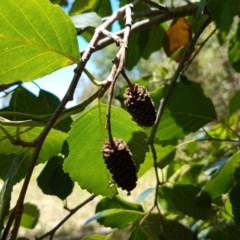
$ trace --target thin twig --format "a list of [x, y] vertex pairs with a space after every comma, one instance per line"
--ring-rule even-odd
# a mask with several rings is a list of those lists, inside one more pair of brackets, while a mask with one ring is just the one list
[[128, 77], [125, 71], [126, 70], [122, 70], [121, 75], [122, 73], [122, 75], [126, 81], [128, 85], [132, 90], [133, 86], [133, 85], [131, 81]]
[[92, 194], [94, 195], [92, 195], [84, 201], [75, 207], [75, 208], [67, 210], [69, 211], [69, 214], [62, 219], [56, 226], [46, 233], [39, 237], [35, 237], [36, 240], [40, 240], [46, 238], [44, 237], [50, 236], [50, 239], [53, 239], [53, 237], [56, 232], [67, 220], [79, 210], [83, 207], [88, 203], [92, 201], [96, 196], [96, 195]]
[[[109, 90], [107, 106], [108, 106], [107, 111], [107, 116], [106, 114], [107, 121], [106, 125], [108, 132], [109, 140], [113, 145], [113, 139], [111, 127], [111, 108], [114, 90], [114, 87], [117, 79], [120, 73], [122, 73], [125, 62], [127, 45], [128, 43], [128, 39], [130, 34], [132, 22], [132, 17], [131, 19], [132, 13], [132, 5], [128, 5], [126, 8], [125, 17], [126, 22], [125, 23], [125, 31], [122, 39], [115, 35], [110, 34], [109, 37], [113, 38], [118, 44], [120, 47], [120, 49], [113, 61], [113, 65], [111, 73], [109, 77], [109, 81], [111, 82], [110, 90]], [[108, 34], [107, 32], [104, 33]]]

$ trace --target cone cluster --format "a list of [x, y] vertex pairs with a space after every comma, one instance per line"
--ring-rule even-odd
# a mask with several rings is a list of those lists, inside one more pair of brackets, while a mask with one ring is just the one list
[[114, 138], [112, 142], [108, 140], [106, 140], [104, 144], [102, 149], [103, 157], [108, 168], [112, 175], [113, 179], [118, 185], [120, 187], [124, 190], [127, 190], [129, 195], [131, 190], [133, 190], [136, 186], [137, 177], [136, 170], [136, 166], [134, 161], [132, 157], [132, 154], [126, 143], [122, 140], [120, 139]]
[[155, 121], [156, 117], [156, 111], [152, 100], [146, 88], [140, 85], [136, 84], [134, 84], [131, 88], [129, 87], [125, 90], [124, 97], [124, 106], [125, 104], [127, 110], [131, 115], [133, 120], [137, 122], [139, 125], [148, 127], [153, 125]]

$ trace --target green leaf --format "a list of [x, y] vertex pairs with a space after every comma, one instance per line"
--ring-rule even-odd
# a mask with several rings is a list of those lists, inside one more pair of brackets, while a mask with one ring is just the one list
[[[96, 212], [97, 214], [89, 221], [96, 220], [101, 224], [105, 225], [106, 227], [106, 222], [109, 222], [109, 220], [105, 220], [106, 216], [102, 216], [106, 213], [107, 210], [113, 210], [114, 214], [116, 214], [120, 217], [122, 214], [122, 211], [128, 210], [130, 210], [126, 212], [126, 218], [122, 217], [121, 217], [124, 222], [125, 222], [124, 225], [121, 225], [122, 228], [126, 225], [134, 218], [139, 214], [135, 212], [139, 212], [143, 213], [143, 209], [142, 205], [124, 200], [119, 197], [115, 197], [113, 198], [104, 198], [100, 201], [99, 202], [96, 207]], [[118, 225], [123, 224], [116, 221], [115, 223]], [[117, 209], [121, 210], [121, 211], [116, 213], [115, 210]], [[133, 211], [133, 216], [132, 213], [131, 211]], [[112, 217], [113, 216], [109, 217], [112, 218]]]
[[75, 0], [70, 11], [71, 16], [72, 15], [76, 15], [85, 12], [87, 12], [92, 11], [90, 12], [95, 12], [102, 17], [108, 16], [112, 14], [111, 4], [109, 0], [100, 0], [102, 1], [94, 0]]
[[236, 91], [232, 97], [229, 102], [228, 109], [229, 109], [229, 113], [230, 115], [234, 113], [235, 111], [240, 110], [240, 91], [238, 91], [240, 90]]
[[201, 192], [201, 194], [198, 193], [200, 193], [200, 189], [191, 185], [185, 185], [175, 184], [172, 190], [172, 199], [175, 205], [181, 212], [197, 219], [200, 219], [205, 220], [209, 218], [211, 214], [211, 202], [210, 195], [206, 192]]
[[164, 221], [163, 222], [163, 239], [180, 240], [197, 240], [197, 238], [196, 234], [191, 231], [191, 230], [187, 228], [183, 225], [176, 221], [172, 220], [166, 220]]
[[204, 191], [208, 192], [213, 200], [225, 193], [232, 187], [234, 179], [234, 174], [236, 170], [239, 166], [240, 152], [237, 152], [227, 161], [223, 167], [218, 173], [216, 176], [211, 179], [205, 184]]
[[[16, 160], [16, 157], [21, 155], [10, 154], [6, 155], [7, 154], [1, 154], [0, 157], [0, 178], [4, 180], [5, 182], [8, 178], [8, 172], [13, 170], [11, 170], [12, 166]], [[28, 156], [28, 153], [22, 155], [21, 161], [19, 161], [19, 163], [17, 167], [14, 171], [15, 175], [13, 180], [13, 184], [15, 184], [25, 177], [26, 174], [28, 170], [30, 164], [30, 160]]]
[[39, 210], [36, 205], [29, 203], [25, 203], [24, 205], [24, 209], [21, 220], [21, 226], [32, 229], [35, 227], [38, 222], [38, 221], [40, 214]]
[[20, 117], [16, 115], [15, 117], [14, 112], [21, 113], [25, 113], [35, 115], [43, 115], [51, 113], [53, 113], [58, 105], [60, 101], [57, 97], [50, 93], [44, 90], [40, 90], [39, 92], [39, 96], [37, 96], [25, 88], [21, 85], [19, 85], [14, 91], [13, 93], [8, 107], [2, 109], [1, 112], [8, 112], [12, 111], [11, 116], [8, 117], [8, 119], [15, 120], [23, 120], [28, 118], [26, 118]]
[[0, 17], [0, 50], [1, 54], [0, 63], [1, 67], [0, 72], [0, 84], [13, 82], [19, 79], [23, 81], [29, 81], [43, 76], [63, 67], [79, 62], [79, 53], [76, 32], [71, 20], [58, 5], [54, 5], [47, 0], [13, 0], [6, 2], [1, 0], [0, 9], [1, 14]]
[[74, 185], [68, 174], [63, 172], [62, 166], [63, 162], [63, 158], [58, 156], [56, 156], [49, 160], [41, 172], [37, 179], [38, 186], [40, 187], [44, 194], [47, 194], [56, 196], [63, 200], [67, 198], [71, 193]]
[[82, 13], [93, 9], [96, 5], [98, 1], [99, 0], [75, 0], [73, 3], [72, 7], [70, 11], [70, 15], [74, 15]]
[[[156, 214], [151, 214], [140, 224], [138, 225], [134, 225], [136, 226], [131, 233], [130, 239], [128, 240], [143, 240], [147, 239], [156, 240], [162, 239], [160, 237], [162, 233], [162, 228], [163, 218]], [[165, 239], [169, 239], [171, 238], [167, 238]]]
[[98, 15], [94, 12], [89, 12], [91, 13], [82, 13], [82, 14], [71, 17], [72, 20], [76, 28], [80, 29], [84, 29], [88, 27], [95, 27], [95, 28], [101, 25], [103, 22], [100, 16]]
[[[109, 180], [111, 180], [111, 176], [104, 162], [101, 151], [104, 141], [109, 138], [104, 125], [106, 122], [106, 105], [101, 105], [100, 116], [98, 106], [95, 106], [86, 111], [74, 122], [70, 131], [68, 140], [70, 152], [69, 155], [64, 162], [64, 171], [68, 172], [73, 180], [78, 182], [82, 189], [87, 189], [90, 193], [100, 194], [109, 197], [116, 195], [116, 187], [109, 187]], [[125, 111], [123, 109], [112, 106], [111, 117], [112, 129], [113, 137], [120, 138], [127, 142], [132, 154], [138, 168], [145, 158], [145, 154], [148, 150], [145, 134], [137, 124], [131, 120], [131, 116]]]
[[4, 179], [4, 183], [1, 189], [0, 194], [0, 229], [3, 229], [3, 226], [5, 218], [7, 215], [9, 211], [11, 198], [11, 194], [12, 192], [15, 179], [15, 176], [17, 172], [23, 156], [21, 155], [17, 156], [12, 156], [13, 160], [9, 168], [6, 173], [6, 175]]
[[127, 201], [119, 197], [115, 197], [113, 198], [104, 198], [98, 202], [97, 206], [96, 207], [96, 212], [103, 211], [103, 210], [115, 208], [115, 209], [119, 208], [122, 209], [131, 210], [142, 211], [143, 213], [143, 208], [140, 204]]
[[91, 234], [93, 235], [89, 235], [82, 238], [82, 240], [106, 240], [110, 239], [106, 236], [97, 234]]
[[163, 45], [164, 36], [164, 32], [165, 32], [162, 26], [156, 26], [144, 31], [142, 31], [139, 33], [135, 33], [131, 36], [130, 37], [128, 46], [128, 50], [125, 65], [127, 69], [132, 69], [138, 62], [142, 57], [146, 59], [154, 52], [160, 50]]
[[234, 69], [238, 72], [240, 72], [240, 23], [236, 32], [232, 37], [229, 44], [228, 54], [229, 60]]
[[158, 201], [161, 207], [163, 214], [176, 213], [178, 213], [178, 210], [175, 205], [173, 199], [172, 188], [169, 187], [165, 185], [166, 186], [162, 185], [164, 186], [160, 186], [158, 190]]
[[233, 187], [230, 192], [229, 195], [230, 200], [232, 207], [232, 212], [234, 216], [234, 220], [236, 224], [239, 224], [240, 222], [240, 206], [239, 202], [240, 194], [240, 182], [237, 182]]
[[[174, 159], [175, 151], [175, 147], [171, 145], [162, 146], [157, 144], [155, 144], [155, 148], [157, 155], [157, 161], [158, 167], [163, 168], [168, 164]], [[146, 171], [153, 167], [153, 161], [152, 152], [148, 152], [147, 151], [145, 160], [143, 164], [141, 164], [140, 169], [138, 173], [138, 177], [142, 176]]]
[[207, 0], [207, 7], [209, 11], [211, 16], [216, 23], [216, 24], [220, 29], [226, 35], [230, 29], [231, 26], [233, 21], [234, 16], [237, 14], [238, 9], [236, 6], [240, 5], [239, 4], [238, 0], [227, 0], [229, 1], [221, 0]]
[[[8, 135], [7, 137], [1, 128], [0, 131], [0, 154], [5, 154], [7, 155], [12, 153], [16, 154], [27, 153], [30, 157], [34, 150], [31, 147], [29, 148], [21, 146], [22, 141], [29, 142], [33, 142], [39, 135], [42, 132], [43, 128], [39, 127], [34, 128], [28, 127], [23, 127], [17, 128], [14, 126], [7, 126], [3, 128], [9, 133], [15, 144], [11, 143]], [[42, 163], [47, 161], [54, 156], [58, 154], [61, 150], [62, 145], [68, 134], [52, 129], [49, 133], [45, 141], [44, 141], [42, 149], [39, 156], [38, 163]]]
[[211, 237], [210, 240], [237, 240], [239, 239], [240, 231], [239, 225], [234, 224], [232, 221], [230, 222], [223, 222], [219, 223], [212, 228], [211, 229], [209, 236], [206, 237]]
[[111, 227], [115, 228], [115, 227], [119, 228], [123, 228], [130, 224], [131, 223], [138, 221], [145, 215], [145, 213], [133, 210], [117, 209], [109, 209], [97, 213], [96, 215], [88, 220], [87, 223], [89, 223], [95, 220], [96, 220], [106, 227]]
[[[214, 106], [211, 100], [205, 96], [202, 89], [199, 84], [191, 82], [187, 83], [177, 83], [174, 88], [167, 102], [165, 110], [161, 120], [158, 126], [156, 137], [159, 141], [167, 141], [184, 137], [187, 133], [195, 132], [206, 124], [216, 119], [216, 114]], [[153, 93], [154, 97], [155, 104], [158, 105], [162, 95], [161, 91], [158, 89]], [[164, 91], [168, 91], [165, 87]]]
[[[3, 116], [5, 116], [10, 120], [25, 120], [35, 118], [39, 121], [44, 123], [47, 122], [51, 115], [56, 109], [60, 101], [56, 96], [49, 92], [44, 90], [40, 90], [38, 96], [37, 96], [25, 88], [21, 84], [14, 90], [8, 107], [1, 109], [0, 112]], [[72, 122], [72, 118], [68, 117], [56, 125], [55, 128], [67, 132], [70, 128]]]

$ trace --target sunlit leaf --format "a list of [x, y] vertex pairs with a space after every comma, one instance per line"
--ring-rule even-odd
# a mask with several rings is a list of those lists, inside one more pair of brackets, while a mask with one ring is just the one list
[[[157, 156], [157, 163], [160, 168], [163, 168], [168, 164], [174, 159], [175, 151], [175, 146], [168, 145], [164, 146], [163, 146], [156, 144], [155, 147], [156, 152]], [[146, 155], [146, 156], [145, 160], [143, 164], [141, 164], [140, 169], [138, 173], [138, 177], [142, 176], [146, 171], [153, 167], [153, 161], [152, 152], [148, 152]]]
[[40, 216], [40, 212], [36, 205], [34, 205], [29, 203], [25, 203], [24, 205], [24, 209], [21, 220], [21, 226], [32, 229], [35, 227], [38, 222], [39, 216]]
[[[5, 126], [4, 128], [8, 133], [12, 139], [17, 142], [15, 144], [11, 143], [9, 137], [0, 128], [0, 154], [5, 154], [7, 155], [13, 153], [15, 154], [28, 153], [30, 156], [34, 150], [32, 147], [28, 148], [21, 145], [22, 140], [23, 141], [31, 143], [37, 138], [43, 129], [44, 128], [38, 127], [34, 128], [24, 127], [20, 127], [19, 129], [14, 126]], [[68, 134], [52, 129], [45, 140], [38, 160], [42, 163], [47, 161], [55, 155], [57, 155], [61, 150], [62, 145]]]
[[7, 2], [1, 0], [0, 7], [0, 23], [1, 21], [0, 30], [0, 63], [1, 67], [0, 72], [0, 84], [13, 82], [19, 79], [23, 81], [29, 81], [43, 76], [63, 67], [79, 62], [79, 53], [76, 32], [71, 20], [58, 5], [54, 5], [47, 0], [12, 0]]
[[[64, 170], [69, 173], [72, 179], [78, 182], [82, 189], [86, 189], [92, 193], [104, 195], [110, 197], [114, 196], [116, 193], [115, 187], [109, 187], [109, 181], [111, 180], [111, 176], [104, 162], [101, 151], [104, 142], [108, 137], [105, 127], [106, 119], [106, 105], [101, 105], [101, 119], [100, 119], [98, 106], [95, 106], [86, 111], [74, 122], [70, 131], [68, 140], [70, 152], [69, 155], [64, 162]], [[145, 155], [148, 150], [146, 140], [146, 136], [140, 127], [136, 123], [131, 120], [131, 116], [125, 111], [123, 109], [112, 106], [111, 116], [112, 132], [114, 137], [122, 139], [127, 142], [132, 153], [138, 169], [140, 164], [144, 161]]]
[[87, 236], [86, 236], [81, 239], [84, 240], [108, 240], [109, 239], [108, 236], [101, 235], [97, 234], [92, 234]]
[[215, 199], [228, 191], [229, 191], [232, 186], [234, 179], [234, 174], [236, 170], [240, 163], [239, 158], [240, 160], [240, 152], [236, 152], [233, 156], [229, 158], [229, 159], [225, 164], [221, 170], [219, 171], [217, 175], [208, 181], [205, 185], [204, 190], [208, 192], [211, 196], [212, 199]]

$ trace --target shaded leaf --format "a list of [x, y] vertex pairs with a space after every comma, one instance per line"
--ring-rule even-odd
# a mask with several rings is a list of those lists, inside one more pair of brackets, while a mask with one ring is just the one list
[[[56, 96], [49, 92], [44, 90], [40, 90], [38, 96], [37, 96], [25, 88], [21, 85], [14, 89], [13, 93], [8, 107], [1, 109], [2, 114], [7, 116], [9, 120], [26, 120], [30, 118], [35, 115], [36, 120], [43, 123], [47, 122], [51, 115], [56, 109], [60, 101]], [[55, 128], [67, 132], [70, 128], [72, 122], [72, 118], [68, 117], [56, 125]], [[26, 113], [26, 115], [23, 114]]]
[[235, 111], [240, 110], [240, 91], [238, 91], [240, 90], [236, 91], [232, 97], [229, 102], [228, 109], [229, 109], [229, 113], [230, 115], [234, 113]]
[[211, 230], [207, 237], [208, 239], [213, 240], [237, 240], [239, 239], [240, 231], [239, 225], [237, 225], [232, 222], [223, 222], [218, 224], [213, 228], [211, 228]]
[[179, 211], [176, 207], [173, 200], [172, 189], [172, 188], [162, 185], [164, 186], [159, 187], [158, 192], [158, 201], [161, 207], [163, 214], [176, 213], [180, 212]]
[[63, 162], [63, 158], [61, 157], [56, 156], [49, 160], [41, 172], [37, 179], [38, 186], [40, 187], [44, 194], [47, 194], [56, 196], [63, 200], [67, 198], [71, 193], [74, 185], [68, 174], [63, 172], [62, 166]]
[[232, 186], [234, 179], [234, 174], [236, 170], [239, 166], [240, 152], [237, 152], [230, 158], [228, 160], [217, 174], [216, 176], [215, 176], [206, 183], [204, 189], [207, 193], [208, 192], [213, 200], [225, 193], [229, 191]]
[[185, 47], [191, 40], [191, 28], [187, 21], [185, 17], [182, 17], [174, 19], [170, 26], [167, 30], [165, 36], [164, 51], [165, 49], [166, 54], [170, 57], [174, 55], [173, 59], [174, 59], [178, 62], [180, 62], [182, 57], [181, 55], [183, 47]]
[[130, 240], [144, 240], [146, 239], [157, 240], [161, 239], [160, 236], [162, 237], [162, 232], [163, 218], [156, 214], [150, 214], [141, 224], [137, 225], [136, 226], [133, 230], [130, 237]]
[[233, 21], [233, 17], [238, 13], [236, 12], [240, 9], [237, 6], [239, 5], [238, 0], [227, 0], [229, 1], [221, 0], [207, 0], [206, 3], [207, 3], [207, 7], [209, 11], [211, 16], [216, 23], [216, 24], [220, 29], [226, 35], [230, 29], [231, 26]]
[[[106, 121], [106, 105], [101, 105], [100, 116], [98, 106], [95, 106], [84, 112], [73, 124], [69, 134], [68, 142], [70, 151], [69, 155], [64, 162], [64, 171], [68, 172], [73, 180], [78, 182], [82, 189], [87, 189], [90, 193], [100, 194], [109, 197], [116, 195], [116, 188], [108, 186], [111, 180], [111, 176], [104, 162], [101, 151], [104, 142], [108, 137], [107, 132], [103, 125]], [[144, 161], [145, 153], [149, 150], [146, 141], [146, 135], [136, 123], [131, 120], [131, 116], [125, 111], [123, 109], [112, 106], [111, 116], [112, 132], [114, 137], [122, 139], [127, 143], [133, 155], [133, 159], [135, 160], [137, 168]]]
[[97, 206], [96, 207], [96, 212], [102, 211], [108, 209], [116, 208], [130, 210], [143, 211], [143, 206], [137, 203], [127, 201], [119, 197], [115, 197], [113, 198], [104, 198], [98, 202]]
[[172, 220], [167, 220], [163, 221], [163, 239], [180, 240], [197, 240], [197, 234], [193, 233], [190, 229], [187, 228], [183, 225], [176, 221]]
[[[187, 83], [177, 83], [174, 88], [167, 102], [165, 110], [160, 122], [158, 126], [156, 137], [159, 141], [168, 141], [174, 139], [178, 139], [184, 137], [184, 135], [195, 131], [202, 127], [206, 124], [216, 119], [216, 114], [214, 106], [212, 102], [209, 98], [205, 96], [202, 89], [199, 84], [191, 82]], [[152, 94], [156, 107], [158, 105], [163, 93], [158, 89]], [[166, 92], [168, 87], [161, 90]]]
[[9, 168], [6, 172], [6, 176], [4, 178], [4, 183], [2, 187], [1, 186], [0, 197], [0, 229], [3, 229], [4, 221], [9, 211], [10, 206], [11, 196], [15, 180], [16, 173], [18, 172], [18, 168], [22, 159], [23, 156], [22, 155], [16, 156], [12, 156], [13, 161], [11, 163]]
[[141, 32], [132, 34], [129, 39], [128, 48], [125, 65], [127, 69], [132, 69], [138, 62], [142, 57], [146, 59], [150, 56], [150, 54], [156, 51], [160, 50], [163, 45], [164, 34], [164, 30], [162, 26], [155, 26], [157, 27], [152, 27], [152, 28]]
[[198, 193], [200, 193], [200, 189], [191, 185], [183, 185], [175, 184], [172, 190], [172, 199], [175, 205], [181, 212], [197, 219], [200, 219], [205, 220], [209, 218], [211, 214], [211, 200], [210, 195], [206, 192], [201, 192], [201, 194]]
[[[30, 160], [28, 156], [28, 153], [27, 153], [23, 155], [22, 158], [17, 167], [17, 169], [13, 170], [15, 171], [11, 170], [11, 166], [13, 165], [16, 160], [17, 155], [16, 155], [14, 154], [1, 154], [0, 157], [0, 178], [4, 180], [5, 182], [8, 178], [8, 171], [13, 171], [15, 175], [13, 180], [13, 184], [15, 184], [25, 177], [26, 174], [28, 170], [30, 164]], [[20, 155], [18, 155], [18, 156], [22, 156]]]
[[119, 228], [123, 228], [130, 224], [131, 223], [138, 221], [145, 215], [145, 213], [133, 210], [119, 209], [109, 209], [97, 213], [96, 215], [88, 220], [87, 223], [89, 223], [93, 221], [97, 221], [101, 223], [102, 225], [115, 228], [115, 227]]
[[29, 203], [25, 203], [24, 206], [24, 208], [21, 220], [21, 226], [32, 229], [35, 227], [38, 222], [38, 221], [40, 214], [39, 210], [36, 205]]
[[240, 23], [236, 32], [232, 37], [230, 41], [228, 52], [228, 54], [229, 60], [234, 69], [238, 72], [240, 72]]
[[1, 24], [0, 29], [0, 50], [1, 54], [0, 63], [1, 67], [0, 72], [0, 83], [9, 83], [20, 79], [23, 81], [29, 81], [43, 76], [63, 67], [79, 62], [79, 52], [75, 29], [70, 19], [58, 5], [54, 5], [47, 0], [13, 0], [8, 2], [7, 4], [2, 0], [0, 6], [0, 20]]
[[232, 207], [232, 212], [234, 216], [234, 220], [236, 224], [240, 224], [240, 205], [239, 201], [240, 197], [240, 182], [237, 182], [233, 187], [230, 192], [229, 194], [230, 200]]

